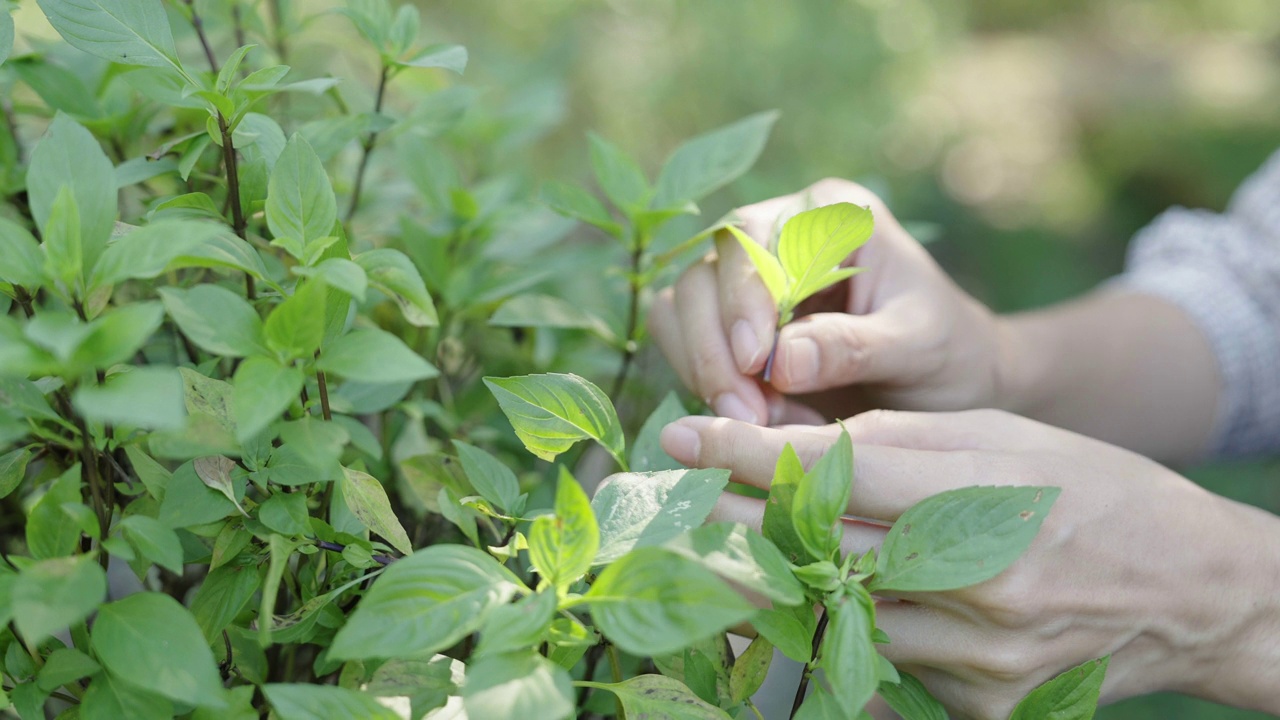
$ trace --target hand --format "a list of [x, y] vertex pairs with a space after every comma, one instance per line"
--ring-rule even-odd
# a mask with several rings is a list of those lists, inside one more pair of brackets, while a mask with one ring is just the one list
[[[738, 209], [745, 232], [763, 243], [792, 215], [809, 207], [847, 201], [872, 208], [876, 224], [875, 234], [849, 261], [867, 270], [814, 298], [800, 309], [803, 316], [781, 330], [769, 389], [756, 382], [774, 343], [777, 314], [773, 301], [741, 247], [727, 234], [717, 239], [715, 253], [686, 271], [675, 285], [659, 294], [649, 315], [650, 332], [685, 384], [722, 416], [753, 423], [818, 422], [875, 407], [946, 410], [995, 405], [998, 391], [998, 326], [992, 314], [953, 283], [919, 244], [904, 231], [878, 197], [860, 186], [844, 180], [824, 180], [799, 193]], [[778, 392], [789, 395], [823, 393], [806, 400], [820, 413], [782, 399]]]
[[[849, 514], [889, 524], [919, 500], [949, 489], [978, 485], [1036, 485], [1063, 488], [1032, 547], [1004, 573], [980, 585], [945, 593], [912, 593], [879, 600], [876, 620], [893, 642], [880, 648], [887, 657], [916, 676], [956, 715], [973, 718], [1007, 718], [1016, 703], [1040, 683], [1087, 660], [1111, 654], [1103, 701], [1169, 689], [1245, 707], [1280, 712], [1280, 629], [1277, 587], [1278, 518], [1211, 494], [1160, 465], [1122, 449], [1000, 411], [984, 410], [942, 414], [877, 411], [854, 417], [845, 423], [855, 443], [855, 468]], [[662, 434], [663, 449], [687, 466], [730, 468], [734, 481], [768, 489], [778, 454], [789, 441], [808, 466], [838, 437], [838, 426], [770, 429], [725, 419], [690, 417], [668, 426]], [[764, 502], [725, 493], [712, 518], [760, 526]], [[860, 553], [881, 543], [886, 529], [857, 521], [846, 523], [844, 551]]]

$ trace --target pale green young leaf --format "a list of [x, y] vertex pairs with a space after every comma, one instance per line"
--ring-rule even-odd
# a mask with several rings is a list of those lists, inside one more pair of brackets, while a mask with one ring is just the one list
[[361, 602], [335, 637], [329, 651], [330, 656], [338, 659], [383, 658], [430, 654], [449, 647], [480, 627], [489, 612], [509, 601], [522, 584], [514, 575], [485, 552], [459, 545], [442, 544], [431, 546], [390, 565]]
[[401, 717], [394, 711], [378, 702], [374, 696], [348, 688], [325, 685], [299, 683], [295, 684], [269, 684], [262, 686], [263, 693], [271, 705], [278, 720], [397, 720]]
[[580, 440], [595, 439], [625, 468], [624, 441], [620, 423], [612, 402], [598, 387], [577, 375], [550, 373], [503, 378], [485, 377], [484, 382], [493, 394], [526, 448], [537, 457], [550, 461]]
[[807, 558], [807, 551], [795, 528], [793, 517], [796, 489], [805, 475], [805, 470], [793, 447], [788, 442], [779, 456], [765, 507], [762, 525], [762, 534], [775, 545], [791, 564], [802, 564]]
[[647, 472], [682, 469], [682, 465], [669, 456], [662, 448], [659, 440], [661, 432], [665, 426], [689, 414], [674, 391], [671, 391], [645, 421], [636, 437], [630, 453], [629, 462], [630, 469], [635, 472]]
[[159, 293], [169, 315], [192, 343], [215, 355], [239, 357], [266, 353], [262, 322], [255, 309], [239, 295], [221, 286], [212, 284], [199, 284], [190, 288], [172, 287], [160, 288]]
[[242, 443], [247, 442], [270, 425], [297, 399], [304, 382], [301, 371], [291, 366], [284, 366], [270, 358], [258, 356], [248, 358], [239, 365], [233, 378], [232, 409], [236, 425], [236, 437]]
[[777, 246], [777, 256], [789, 280], [790, 290], [787, 299], [787, 310], [793, 309], [805, 299], [842, 277], [847, 277], [846, 273], [832, 274], [847, 258], [870, 238], [874, 224], [870, 210], [851, 203], [837, 203], [802, 212], [789, 219], [783, 227]]
[[900, 517], [886, 537], [878, 557], [876, 573], [870, 584], [872, 590], [931, 592], [958, 589], [982, 582], [998, 575], [1021, 556], [1031, 544], [1061, 490], [1054, 487], [971, 487], [944, 492], [917, 503]]
[[843, 531], [841, 519], [846, 510], [851, 493], [853, 468], [852, 443], [849, 434], [843, 430], [836, 442], [798, 483], [793, 499], [792, 520], [797, 536], [814, 559], [823, 560], [830, 559], [839, 550]]
[[170, 67], [181, 73], [178, 57], [165, 9], [159, 0], [38, 0], [39, 5], [53, 26], [69, 44], [85, 52], [120, 64], [153, 67]]
[[620, 473], [609, 477], [596, 491], [591, 506], [599, 524], [600, 548], [592, 564], [602, 565], [619, 559], [634, 548], [663, 544], [684, 532], [700, 526], [710, 513], [729, 480], [730, 471], [721, 469], [694, 469], [643, 473]]
[[276, 162], [270, 176], [265, 210], [268, 225], [274, 237], [273, 244], [278, 244], [300, 261], [306, 257], [310, 246], [323, 238], [331, 237], [337, 216], [336, 199], [325, 168], [305, 139], [295, 133], [288, 142]]
[[734, 225], [729, 225], [725, 227], [738, 241], [748, 256], [775, 303], [781, 306], [788, 296], [789, 288], [789, 282], [785, 271], [777, 258], [753, 239]]
[[486, 451], [455, 439], [454, 445], [458, 453], [458, 458], [471, 484], [482, 497], [509, 514], [518, 515], [524, 510], [518, 481], [513, 471]]
[[590, 311], [558, 297], [537, 293], [528, 293], [512, 297], [503, 303], [489, 319], [489, 324], [502, 327], [541, 327], [588, 330], [608, 343], [616, 342], [617, 335], [602, 318]]
[[489, 613], [480, 629], [480, 640], [476, 650], [477, 655], [493, 655], [515, 651], [527, 650], [538, 646], [545, 638], [558, 606], [558, 595], [553, 589], [528, 595], [514, 603], [496, 607]]
[[174, 429], [183, 427], [186, 416], [183, 399], [183, 386], [181, 377], [174, 368], [158, 366], [132, 368], [111, 374], [101, 385], [88, 384], [78, 387], [71, 398], [75, 407], [87, 420], [148, 429]]
[[130, 278], [154, 278], [168, 270], [203, 265], [200, 255], [213, 252], [226, 241], [219, 238], [230, 234], [226, 227], [217, 223], [194, 220], [162, 220], [133, 229], [112, 242], [103, 252], [90, 277], [90, 285], [96, 287], [109, 286]]
[[42, 560], [22, 570], [14, 581], [11, 590], [12, 613], [15, 626], [27, 643], [36, 646], [55, 633], [88, 617], [106, 597], [107, 585], [105, 573], [94, 558], [86, 556]]
[[438, 370], [411, 349], [396, 336], [376, 328], [360, 328], [352, 331], [326, 346], [317, 361], [317, 368], [349, 380], [382, 384], [408, 382], [432, 378], [438, 376]]
[[863, 592], [864, 597], [846, 596], [836, 603], [827, 607], [831, 617], [820, 651], [818, 666], [823, 670], [829, 688], [833, 696], [844, 711], [844, 717], [855, 717], [874, 696], [878, 685], [878, 655], [871, 638], [874, 621], [871, 598]]
[[592, 682], [582, 683], [588, 686], [608, 690], [619, 698], [628, 717], [647, 718], [654, 720], [730, 720], [730, 716], [723, 710], [702, 700], [686, 686], [677, 680], [660, 675], [648, 674], [637, 676], [619, 683], [600, 683]]
[[118, 209], [114, 167], [95, 138], [86, 129], [64, 114], [58, 113], [46, 132], [32, 152], [27, 174], [27, 185], [30, 208], [37, 225], [45, 234], [55, 200], [64, 185], [71, 188], [78, 214], [84, 268], [89, 269], [95, 265], [112, 232]]
[[1016, 706], [1010, 720], [1091, 720], [1095, 715], [1110, 656], [1088, 661], [1059, 675], [1036, 688]]
[[[45, 284], [44, 259], [37, 241], [25, 228], [5, 218], [0, 218], [0, 257], [4, 257], [4, 262], [0, 264], [0, 281], [18, 285], [33, 293]], [[8, 16], [0, 9], [0, 15]]]
[[448, 70], [461, 75], [465, 71], [468, 61], [468, 52], [466, 48], [460, 45], [452, 44], [436, 44], [425, 48], [406, 59], [394, 61], [397, 66], [404, 67], [427, 68], [438, 68]]
[[569, 674], [566, 670], [534, 652], [528, 651], [484, 656], [472, 663], [467, 669], [463, 693], [463, 705], [469, 718], [515, 718], [527, 715], [534, 708], [540, 720], [564, 720], [573, 716], [575, 708], [574, 695]]
[[390, 297], [397, 303], [407, 322], [416, 327], [432, 327], [438, 324], [437, 311], [417, 268], [405, 254], [395, 249], [383, 248], [362, 253], [353, 259], [367, 272], [369, 285]]
[[386, 540], [390, 545], [407, 556], [414, 552], [406, 532], [391, 507], [387, 494], [380, 481], [368, 474], [348, 468], [344, 468], [344, 475], [340, 482], [342, 496], [348, 507], [364, 526]]
[[710, 636], [751, 618], [756, 608], [723, 581], [705, 571], [701, 565], [665, 549], [646, 547], [635, 549], [604, 569], [586, 595], [596, 626], [622, 650], [640, 656], [663, 654], [677, 651], [692, 642]]
[[336, 12], [346, 16], [350, 19], [357, 29], [375, 48], [381, 51], [385, 48], [394, 20], [388, 0], [348, 0], [347, 7], [337, 9]]
[[599, 549], [600, 535], [593, 509], [583, 489], [567, 470], [561, 466], [556, 494], [554, 515], [544, 515], [535, 519], [531, 526], [528, 537], [530, 562], [550, 585], [562, 590], [575, 582], [590, 569]]
[[71, 187], [65, 184], [60, 188], [43, 228], [43, 248], [45, 256], [44, 274], [58, 282], [68, 298], [82, 297], [84, 289], [84, 261], [80, 219]]
[[786, 560], [778, 549], [761, 535], [741, 524], [722, 522], [703, 526], [679, 535], [665, 543], [663, 547], [701, 564], [722, 577], [783, 605], [797, 605], [804, 601], [804, 588], [791, 571]]
[[238, 47], [223, 65], [218, 74], [215, 87], [218, 92], [225, 93], [228, 91], [247, 53], [258, 46], [251, 44]]
[[331, 288], [344, 292], [358, 302], [364, 302], [368, 285], [368, 278], [364, 269], [353, 261], [340, 257], [330, 257], [313, 266], [294, 266], [293, 273], [306, 277], [318, 277]]
[[768, 672], [773, 656], [774, 646], [766, 638], [757, 636], [735, 660], [733, 664], [730, 679], [730, 699], [736, 703], [748, 700], [759, 690]]
[[38, 680], [40, 686], [44, 689], [52, 691], [65, 684], [100, 673], [101, 669], [97, 662], [78, 649], [62, 647], [55, 650], [46, 658], [45, 665], [40, 669]]
[[558, 182], [544, 184], [541, 193], [542, 202], [561, 215], [593, 225], [614, 236], [621, 237], [623, 229], [612, 217], [604, 206], [592, 195], [582, 188]]
[[941, 704], [916, 677], [908, 673], [899, 671], [899, 682], [895, 683], [881, 682], [878, 691], [879, 696], [896, 712], [906, 720], [948, 720], [949, 716]]
[[272, 311], [264, 323], [264, 336], [267, 346], [285, 359], [311, 358], [320, 346], [325, 334], [325, 313], [327, 289], [323, 282], [313, 279], [299, 282], [293, 294]]
[[119, 523], [131, 545], [144, 557], [154, 563], [180, 576], [183, 570], [183, 551], [181, 543], [174, 530], [153, 518], [141, 515], [131, 515]]
[[754, 164], [764, 147], [771, 129], [778, 116], [777, 110], [753, 115], [690, 140], [679, 147], [666, 162], [661, 171], [650, 207], [656, 209], [670, 208], [698, 200], [738, 178]]
[[124, 717], [133, 720], [170, 720], [173, 716], [173, 704], [169, 699], [130, 685], [106, 673], [91, 682], [80, 706], [80, 720], [119, 720]]
[[607, 197], [620, 209], [629, 214], [646, 205], [651, 191], [649, 184], [644, 174], [632, 158], [628, 156], [617, 147], [595, 133], [589, 133], [590, 152], [592, 165], [597, 181]]
[[389, 29], [387, 39], [389, 54], [394, 57], [398, 57], [408, 52], [416, 40], [421, 27], [421, 17], [416, 7], [407, 3], [396, 10], [395, 18]]

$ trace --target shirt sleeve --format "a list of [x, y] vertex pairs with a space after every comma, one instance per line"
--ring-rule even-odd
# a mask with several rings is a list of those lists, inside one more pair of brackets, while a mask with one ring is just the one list
[[1161, 297], [1181, 308], [1205, 335], [1216, 359], [1221, 381], [1221, 392], [1209, 454], [1216, 458], [1241, 457], [1280, 450], [1280, 152], [1238, 190], [1223, 214], [1174, 207], [1136, 235], [1129, 249], [1126, 273], [1112, 281], [1109, 287]]

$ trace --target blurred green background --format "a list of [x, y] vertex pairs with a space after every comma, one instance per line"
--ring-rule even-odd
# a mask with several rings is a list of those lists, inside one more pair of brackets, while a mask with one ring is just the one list
[[[1222, 209], [1234, 188], [1280, 146], [1280, 4], [1270, 0], [1083, 0], [1040, 4], [1021, 0], [774, 0], [442, 0], [422, 3], [425, 17], [472, 50], [471, 83], [526, 96], [529, 109], [560, 120], [535, 147], [534, 176], [582, 179], [589, 175], [583, 132], [593, 129], [630, 150], [653, 171], [678, 140], [764, 108], [780, 108], [783, 116], [756, 170], [703, 209], [709, 219], [732, 206], [794, 191], [826, 175], [858, 179], [883, 193], [899, 217], [925, 223], [931, 249], [968, 290], [1003, 312], [1033, 307], [1069, 297], [1120, 271], [1131, 235], [1170, 205]], [[1200, 469], [1193, 476], [1219, 493], [1280, 510], [1280, 466], [1260, 463]], [[1105, 709], [1098, 717], [1113, 720], [1267, 717], [1169, 695], [1131, 700]]]

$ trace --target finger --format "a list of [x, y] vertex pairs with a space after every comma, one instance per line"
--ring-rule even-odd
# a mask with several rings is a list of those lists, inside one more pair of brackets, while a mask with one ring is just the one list
[[[853, 492], [847, 509], [849, 514], [891, 522], [914, 503], [946, 490], [994, 482], [988, 457], [974, 452], [935, 452], [874, 445], [855, 445], [854, 452]], [[687, 417], [667, 426], [659, 437], [664, 450], [679, 462], [691, 467], [713, 467], [729, 469], [735, 481], [763, 488], [770, 487], [779, 455], [787, 444], [791, 445], [806, 467], [811, 467], [835, 441], [829, 429], [818, 432], [785, 431], [738, 422], [723, 418]]]
[[[1004, 411], [988, 409], [932, 413], [877, 409], [862, 413], [846, 420], [841, 424], [850, 434], [854, 443], [933, 451], [957, 451], [1020, 452], [1061, 446], [1060, 437], [1063, 431]], [[832, 437], [838, 437], [840, 425], [829, 425], [812, 431]]]
[[762, 392], [753, 380], [739, 371], [722, 329], [715, 272], [709, 263], [704, 262], [695, 265], [683, 274], [675, 286], [675, 307], [679, 319], [686, 360], [696, 391], [718, 415], [751, 423], [761, 423], [767, 420], [767, 409]]
[[878, 647], [881, 653], [896, 665], [914, 665], [945, 669], [953, 669], [970, 665], [974, 662], [976, 650], [983, 646], [974, 628], [946, 609], [907, 601], [881, 601], [876, 604], [876, 625], [889, 637], [890, 643]]
[[826, 426], [827, 420], [823, 415], [812, 408], [765, 388], [764, 390], [768, 409], [768, 425], [773, 426], [798, 426], [817, 427]]
[[[740, 495], [730, 492], [724, 492], [708, 517], [707, 522], [730, 522], [743, 524], [757, 532], [762, 532], [765, 501]], [[844, 521], [844, 533], [841, 548], [846, 555], [852, 554], [861, 555], [871, 548], [879, 548], [882, 544], [888, 528], [869, 523], [851, 519]]]
[[716, 242], [718, 261], [716, 265], [719, 293], [721, 318], [739, 372], [752, 376], [763, 370], [774, 339], [774, 330], [777, 324], [777, 312], [774, 300], [761, 280], [757, 271], [736, 238], [725, 232], [717, 235]]
[[674, 288], [665, 288], [656, 295], [651, 304], [647, 322], [649, 333], [685, 387], [692, 391], [696, 390], [693, 377], [689, 370], [687, 357], [678, 320], [676, 316], [674, 302]]
[[910, 382], [926, 374], [934, 361], [931, 354], [920, 352], [918, 338], [925, 334], [924, 329], [904, 319], [904, 313], [887, 310], [868, 315], [852, 315], [841, 312], [816, 313], [801, 318], [783, 328], [779, 336], [771, 381], [778, 390], [787, 393], [811, 392], [860, 383]]

